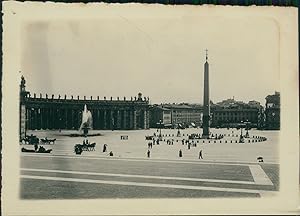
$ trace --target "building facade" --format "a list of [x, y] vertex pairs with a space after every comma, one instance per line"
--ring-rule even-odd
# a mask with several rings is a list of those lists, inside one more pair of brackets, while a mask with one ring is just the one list
[[112, 97], [109, 99], [99, 99], [99, 96], [94, 100], [91, 96], [88, 100], [85, 96], [83, 99], [78, 97], [76, 98], [64, 96], [53, 97], [55, 96], [48, 97], [47, 93], [44, 97], [41, 93], [38, 98], [35, 94], [31, 95], [25, 88], [25, 79], [22, 77], [20, 88], [20, 133], [22, 137], [26, 130], [55, 129], [53, 130], [64, 129], [77, 130], [80, 126], [82, 118], [82, 113], [85, 103], [92, 114], [93, 122], [93, 129], [99, 130], [100, 129], [130, 130], [141, 129], [149, 129], [149, 98], [143, 97], [140, 92], [137, 97], [131, 98], [129, 100], [125, 98], [121, 99], [119, 97], [114, 101]]
[[[158, 121], [159, 123], [159, 119], [163, 121], [163, 118], [165, 118], [164, 122], [168, 121], [171, 125], [170, 126], [174, 128], [179, 126], [180, 124], [182, 127], [195, 126], [201, 126], [202, 122], [202, 115], [203, 107], [199, 105], [181, 104], [163, 104], [161, 105], [154, 105], [155, 109], [152, 108], [151, 109], [151, 115], [150, 113], [152, 123], [154, 124], [150, 124], [154, 127], [156, 127]], [[151, 116], [160, 116], [160, 118], [153, 118], [153, 121]], [[156, 114], [156, 112], [158, 112], [161, 114]]]
[[212, 106], [212, 127], [238, 127], [243, 124], [247, 124], [251, 127], [258, 127], [261, 123], [261, 113], [263, 112], [263, 108], [259, 102], [253, 101], [248, 102], [250, 103], [245, 103], [240, 101], [236, 101], [233, 99], [227, 99]]
[[171, 110], [163, 107], [164, 106], [157, 105], [159, 106], [152, 106], [150, 109], [150, 127], [154, 128], [163, 127], [170, 127], [172, 126], [171, 115]]
[[265, 112], [265, 129], [274, 130], [279, 130], [280, 128], [280, 93], [278, 92], [274, 92], [276, 93], [272, 95], [268, 95], [265, 99], [266, 99]]

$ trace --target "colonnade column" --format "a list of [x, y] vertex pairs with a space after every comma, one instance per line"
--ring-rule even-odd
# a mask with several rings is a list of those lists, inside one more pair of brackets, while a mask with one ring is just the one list
[[74, 121], [74, 111], [75, 110], [71, 109], [71, 129], [75, 128]]
[[44, 129], [44, 109], [43, 108], [39, 108], [39, 113], [40, 119], [39, 120], [40, 124], [38, 129]]
[[36, 107], [34, 110], [34, 115], [35, 123], [34, 121], [35, 125], [34, 123], [34, 129], [37, 129], [38, 127], [38, 110]]
[[100, 129], [100, 111], [98, 108], [96, 112], [97, 112], [97, 124], [95, 125], [96, 129]]
[[137, 112], [135, 109], [133, 112], [133, 129], [136, 130], [137, 128]]
[[48, 129], [48, 118], [49, 120], [48, 112], [48, 108], [44, 108], [44, 129]]
[[129, 129], [133, 129], [134, 126], [133, 121], [133, 111], [130, 110], [129, 113]]
[[66, 107], [65, 112], [65, 129], [68, 129], [68, 111], [69, 111]]
[[150, 112], [151, 111], [147, 110], [147, 129], [151, 128], [150, 127]]
[[116, 127], [117, 125], [117, 129], [121, 129], [121, 115], [119, 109], [117, 112], [117, 124]]
[[20, 127], [19, 125], [20, 129], [20, 138], [25, 138], [26, 132], [26, 108], [24, 104], [21, 104], [20, 107]]
[[103, 129], [107, 129], [107, 123], [106, 125], [107, 117], [106, 110], [104, 110], [103, 113]]
[[50, 129], [54, 129], [54, 119], [53, 108], [50, 108]]
[[127, 112], [125, 109], [123, 112], [124, 116], [123, 114], [123, 129], [127, 129]]
[[144, 126], [143, 124], [143, 129], [147, 129], [147, 111], [145, 110], [143, 111], [144, 117], [143, 121], [144, 120], [143, 122]]
[[110, 129], [113, 129], [114, 127], [114, 123], [113, 110], [110, 110], [110, 120], [109, 118], [110, 125]]

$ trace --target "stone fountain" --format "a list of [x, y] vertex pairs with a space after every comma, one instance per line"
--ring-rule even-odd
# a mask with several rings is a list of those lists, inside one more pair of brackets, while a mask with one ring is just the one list
[[87, 105], [85, 103], [84, 108], [82, 114], [82, 120], [81, 124], [79, 128], [79, 133], [69, 135], [73, 137], [84, 136], [84, 137], [91, 136], [99, 136], [102, 134], [98, 133], [88, 133], [90, 132], [88, 131], [93, 129], [93, 122], [92, 113], [87, 109]]

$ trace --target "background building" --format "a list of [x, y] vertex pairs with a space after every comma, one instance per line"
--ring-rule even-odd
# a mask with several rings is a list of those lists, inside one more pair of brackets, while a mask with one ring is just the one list
[[274, 92], [276, 93], [272, 95], [268, 95], [266, 98], [265, 115], [265, 127], [266, 129], [275, 130], [279, 130], [280, 128], [280, 93], [278, 92]]
[[261, 114], [263, 112], [263, 108], [258, 101], [249, 101], [249, 103], [245, 103], [241, 101], [236, 101], [233, 99], [228, 99], [211, 106], [212, 114], [212, 127], [238, 127], [243, 124], [247, 123], [251, 127], [258, 127], [261, 123], [260, 118], [262, 117]]
[[162, 105], [155, 105], [150, 108], [150, 127], [154, 128], [163, 127], [170, 127], [172, 126], [171, 115], [171, 110], [163, 107]]
[[169, 126], [173, 127], [174, 128], [178, 127], [178, 125], [182, 127], [197, 126], [201, 126], [202, 122], [202, 112], [203, 108], [201, 105], [193, 104], [187, 104], [181, 103], [183, 104], [171, 104], [153, 105], [153, 106], [150, 110], [150, 123], [151, 127], [158, 127], [159, 124], [157, 124], [161, 119], [164, 123], [164, 126], [168, 127]]
[[85, 103], [92, 114], [93, 122], [93, 129], [114, 129], [118, 130], [135, 129], [149, 129], [149, 98], [143, 98], [140, 92], [137, 97], [131, 98], [129, 100], [124, 97], [123, 99], [118, 98], [115, 100], [111, 99], [113, 98], [100, 100], [98, 96], [95, 100], [91, 96], [88, 100], [86, 97], [82, 99], [78, 97], [76, 98], [64, 96], [64, 97], [59, 96], [57, 97], [45, 95], [37, 97], [36, 94], [31, 95], [25, 88], [25, 79], [22, 77], [20, 88], [20, 132], [21, 136], [25, 133], [25, 129], [35, 130], [36, 129], [73, 129], [77, 130], [80, 126], [82, 118], [82, 113]]

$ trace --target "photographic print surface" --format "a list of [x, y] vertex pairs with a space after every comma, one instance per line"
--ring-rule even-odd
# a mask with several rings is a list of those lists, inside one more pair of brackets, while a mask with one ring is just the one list
[[[25, 199], [100, 198], [245, 197], [257, 197], [278, 190], [279, 181], [278, 152], [280, 121], [280, 104], [278, 56], [278, 30], [276, 24], [269, 20], [234, 19], [193, 17], [187, 15], [180, 18], [144, 19], [118, 16], [96, 20], [66, 20], [23, 23], [23, 31], [21, 81], [21, 157], [21, 197]], [[254, 30], [258, 34], [253, 38]]]
[[275, 199], [279, 196], [281, 187], [280, 169], [281, 161], [282, 99], [281, 60], [282, 56], [281, 33], [276, 21], [267, 16], [233, 15], [224, 16], [194, 7], [187, 10], [183, 7], [174, 8], [160, 7], [150, 9], [156, 15], [146, 14], [146, 7], [111, 5], [111, 11], [103, 10], [107, 6], [95, 7], [93, 11], [97, 16], [84, 17], [72, 16], [61, 17], [58, 10], [57, 18], [44, 17], [36, 19], [23, 19], [19, 26], [19, 65], [15, 81], [18, 95], [18, 145], [17, 149], [19, 158], [18, 197], [21, 201], [43, 201], [108, 199], [113, 200], [126, 199], [133, 200], [182, 198], [186, 199], [205, 198], [241, 198], [236, 200], [254, 200]]

